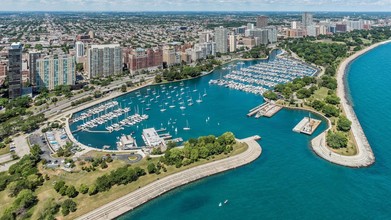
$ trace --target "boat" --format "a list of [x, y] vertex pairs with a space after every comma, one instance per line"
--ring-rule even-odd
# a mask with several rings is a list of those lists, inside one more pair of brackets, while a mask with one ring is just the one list
[[225, 199], [224, 204], [227, 204], [228, 202], [228, 200], [226, 200]]
[[207, 96], [206, 89], [204, 89], [204, 92], [203, 97]]
[[199, 98], [195, 101], [198, 103], [202, 103], [201, 93], [200, 95], [199, 93]]
[[187, 120], [186, 121], [186, 127], [185, 127], [182, 129], [186, 131], [190, 130], [189, 124]]
[[223, 206], [222, 205], [221, 201], [219, 204], [219, 207]]

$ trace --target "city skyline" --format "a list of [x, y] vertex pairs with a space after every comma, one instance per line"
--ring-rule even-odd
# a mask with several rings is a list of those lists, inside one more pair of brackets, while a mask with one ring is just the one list
[[362, 12], [373, 12], [378, 11], [380, 12], [391, 11], [391, 0], [376, 0], [375, 2], [371, 0], [326, 0], [290, 0], [292, 1], [284, 0], [279, 1], [271, 0], [241, 0], [237, 1], [229, 0], [222, 0], [218, 1], [208, 0], [173, 0], [169, 1], [155, 0], [149, 0], [145, 1], [137, 0], [60, 0], [56, 1], [50, 0], [6, 0], [2, 2], [2, 7], [1, 11], [121, 11], [125, 12], [148, 11], [332, 11], [349, 12], [353, 11]]

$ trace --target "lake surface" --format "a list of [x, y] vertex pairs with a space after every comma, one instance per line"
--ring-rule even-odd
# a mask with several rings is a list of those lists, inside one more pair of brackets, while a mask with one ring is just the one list
[[[299, 111], [283, 110], [270, 119], [266, 118], [247, 118], [245, 115], [250, 108], [262, 102], [260, 97], [220, 87], [212, 87], [207, 84], [209, 79], [219, 77], [219, 69], [214, 74], [189, 82], [200, 88], [206, 87], [209, 94], [202, 105], [209, 106], [194, 111], [188, 119], [192, 129], [188, 136], [180, 134], [184, 137], [211, 134], [220, 134], [226, 131], [232, 131], [240, 138], [256, 134], [262, 137], [260, 143], [263, 149], [262, 156], [249, 165], [195, 182], [172, 191], [152, 201], [121, 217], [120, 219], [184, 219], [188, 220], [209, 219], [391, 219], [391, 128], [391, 68], [391, 44], [378, 47], [359, 58], [351, 65], [347, 79], [351, 93], [354, 108], [376, 156], [376, 163], [369, 168], [353, 169], [334, 165], [319, 158], [312, 152], [309, 146], [310, 139], [326, 128], [324, 122], [312, 137], [292, 132], [292, 127], [309, 113]], [[197, 121], [204, 121], [208, 115], [211, 119], [212, 125], [197, 126]], [[230, 201], [220, 208], [218, 204], [226, 199]], [[196, 111], [202, 115], [198, 117]]]

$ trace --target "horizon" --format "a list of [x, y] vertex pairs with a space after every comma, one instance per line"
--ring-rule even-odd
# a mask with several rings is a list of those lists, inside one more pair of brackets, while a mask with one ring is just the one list
[[167, 1], [157, 0], [67, 0], [3, 0], [1, 12], [300, 12], [304, 11], [311, 12], [355, 12], [359, 13], [368, 12], [391, 12], [391, 0], [378, 0], [374, 2], [371, 0], [286, 0], [221, 0], [217, 1], [211, 0], [169, 0]]

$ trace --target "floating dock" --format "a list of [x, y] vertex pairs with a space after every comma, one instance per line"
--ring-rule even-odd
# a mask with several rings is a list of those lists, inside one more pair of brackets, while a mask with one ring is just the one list
[[281, 107], [271, 103], [266, 102], [250, 110], [248, 114], [246, 115], [249, 117], [251, 117], [255, 115], [256, 118], [258, 118], [262, 116], [268, 117], [272, 117], [273, 116], [283, 108]]
[[308, 117], [306, 117], [302, 119], [293, 129], [294, 132], [303, 133], [308, 135], [312, 135], [313, 133], [321, 123], [321, 121], [319, 120]]

